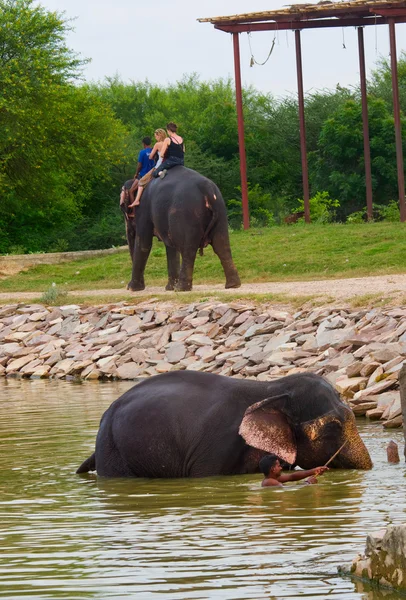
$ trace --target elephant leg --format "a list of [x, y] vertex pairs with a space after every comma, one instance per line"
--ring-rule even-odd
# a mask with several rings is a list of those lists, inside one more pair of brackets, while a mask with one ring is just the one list
[[144, 231], [142, 236], [136, 235], [134, 248], [133, 261], [132, 278], [127, 287], [130, 291], [139, 291], [145, 289], [144, 274], [145, 267], [152, 247], [153, 231], [152, 224], [147, 231]]
[[180, 272], [180, 255], [178, 251], [174, 248], [166, 246], [167, 263], [168, 277], [168, 282], [165, 289], [168, 291], [174, 290], [179, 280]]
[[134, 254], [135, 236], [135, 230], [134, 223], [132, 222], [130, 223], [128, 219], [125, 222], [126, 230], [127, 244], [128, 242], [129, 252], [132, 260]]
[[233, 261], [231, 251], [229, 240], [228, 231], [216, 231], [213, 235], [211, 243], [214, 251], [220, 259], [226, 278], [226, 283], [225, 288], [236, 288], [241, 286], [241, 282], [236, 268]]
[[197, 251], [197, 247], [192, 249], [188, 248], [182, 252], [182, 263], [180, 271], [179, 280], [176, 286], [176, 291], [188, 291], [192, 290], [193, 277], [193, 273], [194, 265]]

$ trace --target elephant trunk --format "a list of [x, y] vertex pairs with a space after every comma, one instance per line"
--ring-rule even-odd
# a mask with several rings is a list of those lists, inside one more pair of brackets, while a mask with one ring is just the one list
[[346, 422], [344, 428], [344, 434], [343, 441], [348, 440], [348, 442], [331, 464], [332, 468], [355, 469], [361, 469], [368, 470], [372, 468], [373, 464], [371, 458], [367, 449], [359, 434], [354, 420], [351, 419]]

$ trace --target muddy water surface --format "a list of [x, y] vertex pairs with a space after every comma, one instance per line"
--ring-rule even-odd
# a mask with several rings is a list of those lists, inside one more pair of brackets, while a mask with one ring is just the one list
[[366, 533], [386, 525], [406, 522], [406, 469], [404, 465], [387, 465], [385, 448], [391, 437], [401, 444], [401, 432], [385, 432], [380, 425], [359, 425], [376, 467], [370, 472], [333, 471], [321, 478], [318, 486], [291, 486], [286, 489], [260, 489], [260, 476], [225, 477], [196, 480], [102, 480], [92, 476], [76, 477], [74, 470], [91, 453], [100, 417], [105, 408], [131, 385], [123, 383], [94, 383], [76, 384], [58, 381], [0, 381], [0, 597], [12, 599], [27, 598], [83, 598], [192, 599], [329, 598], [375, 600], [383, 597], [390, 600], [400, 595], [378, 592], [337, 575], [337, 565], [349, 562], [364, 546]]

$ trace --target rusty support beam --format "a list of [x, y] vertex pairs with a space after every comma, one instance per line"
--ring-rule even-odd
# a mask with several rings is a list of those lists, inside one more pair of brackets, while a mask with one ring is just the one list
[[303, 189], [305, 222], [310, 224], [309, 188], [308, 173], [306, 142], [305, 114], [304, 103], [303, 76], [302, 66], [301, 43], [300, 30], [296, 30], [295, 33], [296, 58], [298, 93], [299, 118], [300, 132], [301, 163], [302, 165], [302, 179]]
[[397, 163], [398, 188], [398, 192], [400, 212], [400, 218], [402, 222], [406, 222], [405, 188], [404, 167], [403, 160], [402, 137], [402, 126], [400, 116], [400, 108], [399, 97], [397, 64], [396, 41], [395, 23], [393, 19], [389, 19], [390, 54], [391, 62], [392, 87], [395, 128], [396, 155]]
[[[360, 27], [372, 25], [379, 25], [388, 24], [390, 18], [370, 15], [370, 17], [344, 18], [309, 20], [293, 20], [287, 21], [251, 23], [236, 23], [232, 24], [223, 22], [214, 24], [215, 29], [230, 33], [254, 32], [261, 31], [278, 31], [287, 30], [328, 28], [345, 27], [351, 26], [356, 27]], [[402, 16], [391, 19], [396, 23], [406, 23], [406, 16]]]
[[249, 229], [249, 224], [248, 188], [247, 183], [246, 154], [245, 149], [244, 126], [243, 108], [242, 97], [241, 70], [240, 63], [239, 34], [237, 33], [233, 33], [234, 64], [235, 74], [236, 101], [237, 111], [238, 135], [239, 144], [240, 166], [242, 202], [243, 224], [244, 229]]
[[359, 27], [358, 30], [358, 43], [360, 72], [360, 80], [362, 107], [363, 135], [365, 175], [366, 189], [367, 217], [368, 221], [373, 220], [373, 208], [372, 185], [371, 169], [370, 146], [369, 136], [368, 113], [367, 97], [366, 78], [365, 58], [364, 43], [363, 28]]

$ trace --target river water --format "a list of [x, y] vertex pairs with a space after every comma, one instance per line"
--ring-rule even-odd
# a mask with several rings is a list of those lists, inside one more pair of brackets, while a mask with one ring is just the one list
[[101, 414], [113, 400], [130, 387], [131, 383], [118, 383], [0, 380], [0, 597], [11, 599], [28, 598], [77, 598], [198, 599], [323, 598], [358, 599], [399, 598], [398, 594], [378, 591], [337, 575], [337, 566], [346, 563], [364, 549], [366, 533], [386, 525], [406, 522], [406, 470], [403, 459], [399, 466], [386, 463], [386, 444], [394, 438], [403, 450], [401, 431], [385, 432], [381, 426], [360, 422], [360, 431], [376, 466], [369, 472], [336, 471], [325, 474], [315, 486], [292, 485], [284, 489], [261, 489], [259, 475], [182, 480], [103, 480], [91, 475], [77, 476], [74, 469], [91, 453]]

